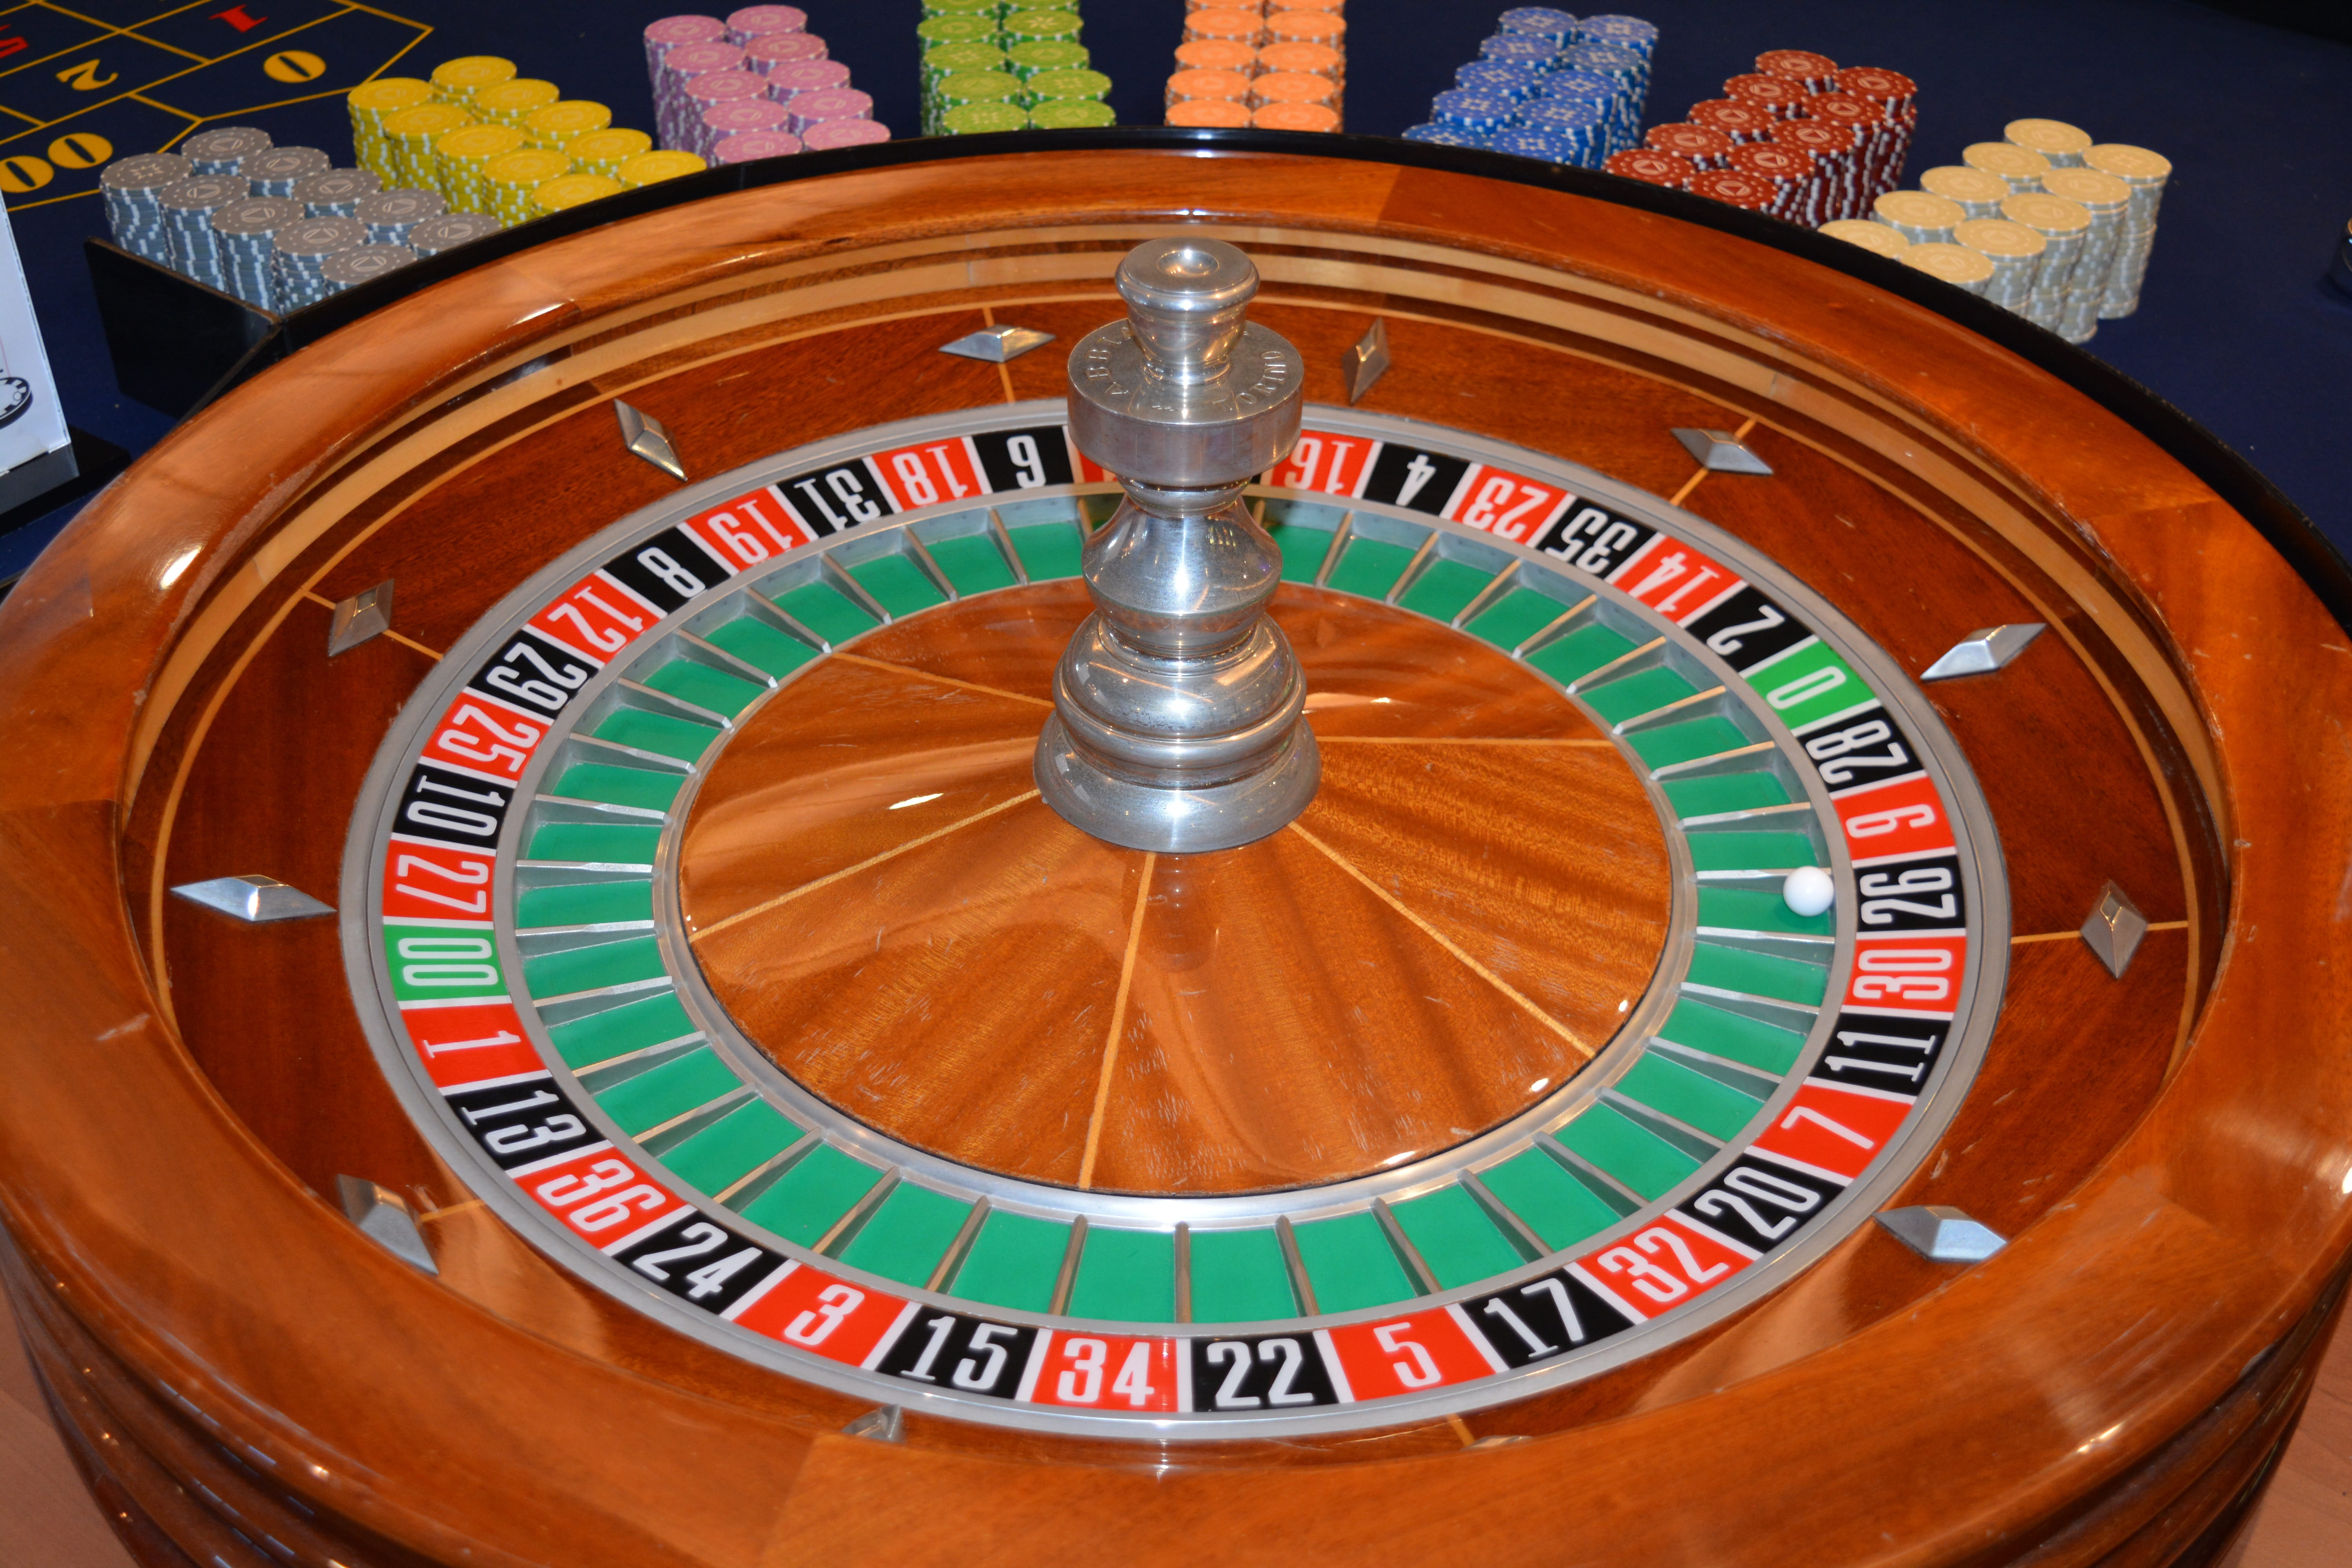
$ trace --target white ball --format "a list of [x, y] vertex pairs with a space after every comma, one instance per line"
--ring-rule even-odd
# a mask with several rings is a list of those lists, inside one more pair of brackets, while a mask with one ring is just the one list
[[1832, 877], [1824, 868], [1808, 866], [1792, 871], [1784, 881], [1783, 897], [1789, 908], [1796, 914], [1806, 917], [1818, 915], [1829, 910], [1835, 901], [1836, 889]]

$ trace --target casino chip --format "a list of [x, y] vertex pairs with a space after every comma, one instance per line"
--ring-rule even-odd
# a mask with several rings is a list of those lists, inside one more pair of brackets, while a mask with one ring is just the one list
[[510, 125], [483, 124], [461, 128], [443, 135], [436, 144], [437, 187], [450, 209], [472, 212], [486, 212], [489, 204], [484, 172], [491, 160], [528, 148], [528, 132]]
[[892, 138], [888, 127], [870, 119], [831, 120], [813, 125], [803, 137], [803, 146], [809, 152], [824, 152], [887, 142]]
[[2093, 142], [2088, 133], [2070, 124], [2054, 120], [2028, 118], [2013, 121], [2003, 128], [2004, 140], [2040, 154], [2055, 168], [2078, 167]]
[[130, 156], [108, 163], [100, 179], [112, 241], [122, 248], [163, 266], [173, 265], [164, 215], [158, 199], [163, 190], [192, 176], [192, 165], [186, 157], [170, 153]]
[[[1002, 100], [962, 104], [946, 109], [940, 118], [940, 132], [948, 135], [992, 133], [1023, 130], [1029, 127], [1029, 111], [1016, 104]], [[1235, 110], [1245, 122], [1248, 110], [1235, 104]]]
[[296, 182], [289, 194], [291, 198], [303, 204], [306, 216], [352, 216], [359, 201], [378, 192], [382, 187], [379, 178], [365, 171], [357, 169], [330, 170]]
[[519, 73], [515, 62], [499, 57], [470, 56], [446, 60], [433, 69], [429, 80], [436, 99], [471, 109], [476, 94], [483, 89], [514, 79]]
[[694, 153], [674, 150], [656, 150], [623, 161], [615, 176], [625, 187], [634, 189], [702, 171], [708, 167], [706, 161]]
[[446, 202], [438, 192], [422, 189], [391, 189], [361, 199], [352, 216], [366, 227], [365, 243], [405, 245], [410, 228], [419, 220], [443, 215], [448, 210]]
[[1108, 103], [1095, 100], [1064, 99], [1038, 103], [1029, 113], [1033, 129], [1045, 130], [1108, 127], [1116, 123], [1116, 113]]
[[468, 212], [447, 214], [418, 222], [410, 229], [409, 247], [419, 258], [437, 255], [500, 231], [501, 226], [488, 215]]
[[1873, 221], [1854, 219], [1836, 219], [1822, 225], [1819, 232], [1886, 257], [1897, 257], [1910, 246], [1910, 242], [1887, 225]]
[[1340, 120], [1338, 111], [1328, 103], [1290, 102], [1276, 101], [1263, 104], [1252, 112], [1252, 124], [1256, 129], [1313, 132], [1330, 132], [1339, 130]]
[[252, 128], [227, 127], [194, 134], [181, 143], [180, 153], [191, 161], [193, 174], [199, 175], [239, 175], [243, 159], [268, 149], [273, 143], [267, 132]]
[[1976, 250], [1955, 243], [1931, 242], [1910, 245], [1897, 255], [1898, 261], [1973, 293], [1982, 294], [1995, 275], [1992, 261]]
[[531, 209], [534, 216], [550, 215], [619, 194], [625, 188], [617, 178], [599, 174], [574, 173], [554, 177], [541, 184], [533, 190]]
[[2040, 191], [2042, 179], [2053, 167], [2041, 154], [2007, 142], [1972, 143], [1962, 151], [1963, 164], [2000, 177], [2013, 195]]
[[1622, 177], [1674, 189], [1688, 189], [1699, 171], [1685, 158], [1673, 153], [1646, 147], [1622, 151], [1611, 155], [1604, 165], [1607, 172]]
[[197, 174], [163, 188], [157, 195], [173, 268], [207, 286], [227, 291], [215, 234], [211, 226], [212, 216], [233, 202], [247, 198], [250, 193], [248, 184], [240, 177]]
[[1698, 195], [1755, 212], [1769, 213], [1780, 196], [1779, 187], [1772, 182], [1737, 169], [1695, 171], [1687, 188]]
[[275, 237], [272, 258], [274, 292], [280, 312], [292, 312], [322, 300], [328, 291], [323, 271], [326, 259], [340, 252], [353, 249], [367, 243], [367, 226], [355, 217], [303, 218], [279, 229]]
[[1240, 129], [1250, 127], [1253, 112], [1244, 102], [1228, 100], [1189, 100], [1168, 106], [1165, 123], [1174, 126], [1202, 128]]
[[1956, 203], [1920, 191], [1895, 191], [1877, 196], [1872, 205], [1874, 215], [1914, 244], [1951, 242], [1954, 226], [1970, 216]]
[[303, 204], [289, 196], [256, 195], [231, 202], [212, 215], [211, 223], [222, 268], [222, 289], [267, 311], [279, 310], [274, 274], [275, 240], [278, 231], [306, 220]]
[[327, 293], [335, 293], [415, 261], [418, 254], [408, 246], [388, 243], [372, 243], [335, 253], [325, 259], [320, 268], [322, 284]]
[[239, 173], [252, 183], [256, 195], [289, 197], [297, 182], [331, 168], [331, 161], [326, 153], [311, 147], [272, 147], [245, 157]]
[[1457, 127], [1433, 122], [1428, 122], [1408, 128], [1403, 133], [1404, 139], [1441, 145], [1477, 149], [1487, 148], [1487, 139]]

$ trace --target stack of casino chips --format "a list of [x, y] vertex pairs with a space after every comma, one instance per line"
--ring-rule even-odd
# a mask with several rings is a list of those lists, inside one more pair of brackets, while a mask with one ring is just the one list
[[1917, 239], [1918, 224], [1902, 216], [1922, 202], [1938, 201], [1964, 213], [1963, 220], [1950, 226], [1952, 241], [1980, 255], [1992, 271], [1978, 292], [2077, 343], [2089, 341], [2100, 320], [2118, 319], [2135, 309], [2153, 234], [2155, 212], [2170, 163], [2145, 149], [2117, 144], [2095, 145], [2088, 133], [2062, 121], [2028, 119], [2010, 122], [2001, 140], [1966, 146], [1959, 164], [1927, 170], [1919, 193], [1895, 192], [1880, 199], [1874, 216]]
[[250, 195], [233, 201], [212, 215], [215, 247], [222, 269], [220, 281], [215, 285], [263, 310], [280, 310], [274, 277], [275, 239], [280, 231], [306, 220], [302, 204], [289, 195]]
[[2144, 148], [2118, 143], [2095, 144], [2084, 153], [2084, 166], [2123, 182], [2131, 194], [2120, 221], [2114, 259], [2101, 287], [2100, 320], [2121, 319], [2136, 311], [2156, 227], [2157, 212], [2172, 167], [2168, 158]]
[[422, 220], [410, 227], [407, 246], [420, 258], [435, 256], [500, 231], [502, 226], [495, 218], [479, 213], [460, 212]]
[[614, 174], [625, 189], [639, 189], [663, 181], [700, 172], [709, 165], [698, 155], [677, 150], [656, 149], [622, 161]]
[[1690, 160], [1678, 153], [1646, 146], [1621, 151], [1611, 155], [1603, 167], [1612, 174], [1675, 189], [1687, 189], [1699, 171]]
[[1998, 217], [2000, 203], [2014, 192], [2004, 179], [1983, 170], [1963, 164], [1941, 166], [1926, 171], [1918, 181], [1921, 190], [1958, 205], [1969, 219]]
[[[371, 171], [378, 174], [388, 188], [423, 188], [437, 186], [439, 167], [436, 144], [443, 136], [479, 123], [472, 111], [453, 102], [430, 102], [392, 112], [384, 117], [382, 130], [383, 157]], [[509, 83], [478, 96], [513, 85]]]
[[[1406, 131], [1406, 137], [1442, 144], [1476, 146], [1550, 162], [1596, 168], [1642, 147], [1640, 124], [1658, 34], [1653, 24], [1627, 16], [1596, 16], [1580, 19], [1553, 8], [1528, 5], [1503, 12], [1495, 33], [1481, 45], [1479, 59], [1457, 68], [1455, 88], [1434, 98], [1429, 121]], [[1657, 184], [1687, 184], [1684, 164], [1695, 174], [1700, 166], [1673, 148], [1659, 147], [1659, 158], [1623, 158], [1626, 175]]]
[[1904, 264], [1972, 293], [1985, 294], [1996, 275], [1992, 261], [1979, 252], [1961, 244], [1945, 241], [1910, 244], [1896, 256]]
[[[808, 31], [805, 11], [785, 4], [739, 8], [724, 18], [688, 15], [664, 18], [646, 26], [644, 37], [660, 150], [693, 155], [705, 165], [887, 141], [889, 131], [873, 121], [871, 96], [851, 86], [847, 67], [831, 58], [824, 37]], [[596, 172], [632, 184], [621, 167], [635, 157], [600, 153]], [[674, 177], [684, 168], [656, 164], [643, 166], [650, 179]], [[744, 137], [723, 149], [719, 143]]]
[[[539, 216], [532, 200], [538, 184], [572, 173], [572, 160], [565, 153], [528, 147], [490, 158], [484, 163], [481, 173], [484, 210], [507, 226], [514, 226]], [[688, 154], [672, 153], [671, 157], [685, 157]]]
[[483, 173], [491, 160], [530, 147], [528, 132], [510, 125], [479, 124], [447, 132], [436, 142], [437, 187], [449, 211], [487, 214], [490, 203]]
[[1834, 219], [1820, 226], [1820, 232], [1885, 257], [1897, 258], [1909, 247], [1910, 242], [1890, 226], [1878, 222], [1854, 219]]
[[380, 78], [363, 84], [348, 94], [347, 104], [352, 130], [355, 164], [387, 184], [398, 184], [390, 167], [390, 151], [383, 133], [383, 122], [391, 114], [433, 101], [436, 94], [431, 83], [413, 78]]
[[250, 197], [249, 184], [237, 175], [197, 174], [161, 189], [158, 195], [173, 269], [209, 287], [227, 290], [223, 263], [211, 221], [214, 216], [232, 204]]
[[617, 177], [619, 167], [625, 161], [654, 150], [651, 136], [635, 129], [614, 128], [583, 133], [574, 138], [566, 149], [578, 171]]
[[194, 175], [243, 176], [243, 163], [247, 157], [268, 151], [273, 144], [267, 132], [243, 127], [226, 127], [195, 134], [182, 142], [178, 151], [189, 159]]
[[1879, 221], [1885, 223], [1913, 245], [1953, 242], [1955, 226], [1970, 216], [1958, 204], [1922, 191], [1895, 191], [1878, 196], [1874, 203], [1874, 214]]
[[324, 274], [325, 262], [332, 256], [367, 244], [367, 226], [355, 217], [302, 218], [279, 228], [275, 237], [272, 258], [274, 295], [280, 311], [293, 311], [320, 301], [330, 292]]
[[1955, 241], [1984, 257], [1992, 272], [1982, 292], [1988, 300], [2020, 315], [2028, 310], [2047, 244], [2039, 232], [2001, 216], [1972, 217], [1954, 226]]
[[544, 216], [563, 211], [620, 193], [626, 187], [615, 177], [575, 172], [541, 183], [532, 192], [533, 216]]
[[115, 160], [101, 172], [100, 182], [111, 237], [116, 246], [162, 266], [173, 265], [163, 211], [158, 199], [163, 190], [192, 175], [192, 166], [185, 155], [151, 153]]
[[1185, 32], [1165, 89], [1166, 121], [1171, 125], [1327, 132], [1340, 130], [1344, 114], [1346, 21], [1343, 0], [1196, 0], [1189, 5]]
[[1724, 97], [1694, 104], [1682, 122], [1651, 128], [1647, 145], [1690, 158], [1698, 168], [1732, 169], [1774, 184], [1777, 196], [1762, 209], [1792, 221], [1816, 226], [1866, 217], [1875, 200], [1898, 186], [1916, 115], [1916, 85], [1900, 73], [1877, 68], [1840, 68], [1833, 59], [1810, 51], [1779, 48], [1757, 57], [1755, 71], [1727, 79]]
[[272, 147], [244, 158], [239, 172], [251, 182], [255, 195], [279, 197], [291, 196], [295, 185], [301, 180], [329, 171], [332, 162], [323, 151], [305, 147]]
[[417, 260], [417, 252], [404, 244], [373, 242], [336, 252], [325, 258], [319, 270], [324, 294], [337, 293]]
[[398, 188], [383, 191], [360, 200], [352, 216], [365, 227], [365, 243], [380, 245], [405, 245], [410, 229], [417, 222], [444, 215], [449, 209], [438, 191]]
[[428, 85], [436, 100], [456, 103], [471, 110], [475, 109], [475, 97], [481, 89], [514, 80], [520, 72], [513, 61], [499, 57], [473, 56], [446, 60], [432, 70]]
[[533, 146], [565, 151], [579, 135], [611, 128], [612, 110], [604, 104], [583, 100], [562, 100], [526, 114], [522, 127]]
[[1093, 68], [1092, 54], [1082, 40], [1084, 21], [1076, 0], [924, 0], [919, 26], [923, 129], [929, 134], [977, 134], [1031, 129], [1076, 129], [1115, 124], [1115, 113], [1107, 101], [1112, 80]]

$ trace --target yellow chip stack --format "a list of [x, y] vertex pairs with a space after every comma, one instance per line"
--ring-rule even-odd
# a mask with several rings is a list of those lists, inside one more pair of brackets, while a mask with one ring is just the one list
[[472, 109], [474, 97], [480, 89], [516, 79], [517, 68], [512, 61], [497, 57], [473, 56], [446, 60], [434, 69], [430, 80], [435, 99]]
[[438, 167], [433, 145], [441, 135], [477, 123], [474, 114], [453, 103], [429, 102], [387, 114], [383, 121], [384, 161], [390, 172], [382, 174], [387, 188], [438, 189]]
[[415, 79], [384, 78], [364, 83], [349, 93], [347, 101], [352, 130], [356, 164], [377, 175], [388, 187], [399, 184], [391, 172], [382, 123], [387, 115], [426, 104], [433, 100], [433, 89], [427, 82]]
[[703, 171], [709, 165], [699, 155], [681, 151], [663, 150], [646, 153], [626, 160], [620, 166], [617, 177], [625, 188], [641, 188], [661, 181]]
[[474, 110], [480, 118], [490, 122], [509, 124], [527, 131], [526, 120], [530, 113], [556, 103], [561, 98], [560, 89], [551, 82], [537, 79], [517, 79], [482, 89], [475, 94]]
[[534, 217], [533, 198], [538, 186], [570, 173], [572, 161], [563, 153], [542, 149], [524, 149], [488, 159], [482, 174], [488, 212], [509, 227]]
[[628, 128], [589, 131], [572, 138], [564, 150], [572, 156], [576, 167], [582, 171], [618, 178], [621, 163], [652, 150], [652, 139], [647, 133]]
[[533, 193], [533, 216], [543, 216], [569, 209], [620, 193], [625, 188], [618, 179], [602, 174], [573, 173], [542, 183]]
[[582, 134], [606, 129], [611, 125], [612, 110], [605, 105], [588, 100], [562, 100], [530, 112], [525, 117], [524, 128], [535, 146], [568, 152], [571, 142]]
[[446, 132], [435, 143], [440, 190], [452, 211], [484, 213], [490, 209], [483, 174], [489, 160], [525, 149], [530, 144], [525, 132], [510, 125], [476, 124]]

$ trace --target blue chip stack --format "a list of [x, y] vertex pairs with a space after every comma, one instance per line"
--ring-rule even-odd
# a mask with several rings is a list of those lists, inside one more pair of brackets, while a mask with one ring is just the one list
[[1615, 16], [1579, 18], [1549, 7], [1528, 6], [1503, 12], [1496, 32], [1481, 44], [1478, 59], [1458, 68], [1456, 88], [1433, 99], [1430, 122], [1406, 132], [1407, 138], [1447, 145], [1473, 145], [1545, 161], [1600, 168], [1613, 153], [1642, 144], [1641, 119], [1658, 30], [1639, 18]]
[[1438, 94], [1432, 101], [1432, 121], [1485, 138], [1507, 127], [1516, 117], [1518, 106], [1507, 94], [1466, 89], [1457, 89]]

